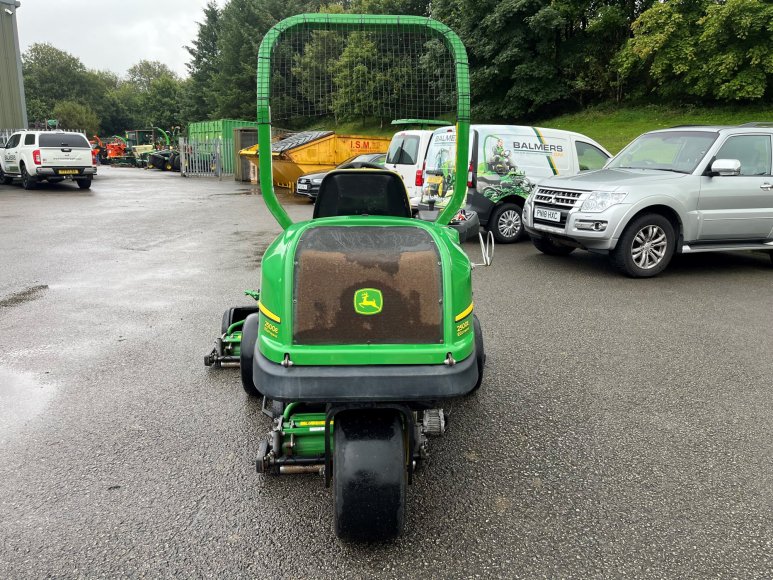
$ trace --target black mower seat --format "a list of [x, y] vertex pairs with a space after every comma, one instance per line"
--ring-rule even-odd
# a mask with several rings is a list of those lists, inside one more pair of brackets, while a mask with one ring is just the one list
[[343, 169], [331, 171], [323, 178], [315, 204], [313, 218], [319, 218], [352, 215], [365, 215], [388, 216], [412, 218], [409, 199], [403, 181], [398, 174], [388, 170], [372, 169]]

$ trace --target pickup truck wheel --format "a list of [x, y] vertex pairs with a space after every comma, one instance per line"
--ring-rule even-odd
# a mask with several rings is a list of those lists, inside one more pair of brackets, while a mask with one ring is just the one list
[[576, 248], [556, 243], [551, 239], [546, 237], [542, 238], [535, 238], [532, 238], [533, 245], [541, 252], [547, 255], [561, 256], [571, 254]]
[[31, 190], [35, 188], [36, 183], [36, 179], [29, 175], [24, 165], [21, 166], [21, 171], [22, 187], [26, 190]]
[[616, 247], [611, 254], [611, 258], [615, 266], [628, 276], [638, 278], [655, 276], [665, 269], [671, 260], [675, 249], [675, 234], [673, 226], [669, 220], [660, 214], [645, 214], [636, 219], [626, 227]]
[[503, 203], [494, 209], [489, 219], [488, 225], [488, 229], [493, 232], [496, 242], [505, 244], [515, 242], [521, 239], [525, 232], [522, 221], [522, 208], [513, 203]]
[[77, 184], [80, 189], [86, 190], [90, 189], [92, 181], [91, 177], [88, 178], [76, 180]]

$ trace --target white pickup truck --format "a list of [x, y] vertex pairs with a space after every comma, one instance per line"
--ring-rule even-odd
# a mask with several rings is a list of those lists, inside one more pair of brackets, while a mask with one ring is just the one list
[[21, 131], [13, 134], [4, 145], [0, 145], [0, 183], [10, 185], [15, 177], [20, 178], [24, 189], [32, 189], [42, 180], [52, 183], [60, 182], [65, 179], [73, 179], [81, 189], [90, 189], [92, 178], [96, 173], [96, 160], [93, 155], [91, 146], [85, 136], [80, 133], [55, 131]]

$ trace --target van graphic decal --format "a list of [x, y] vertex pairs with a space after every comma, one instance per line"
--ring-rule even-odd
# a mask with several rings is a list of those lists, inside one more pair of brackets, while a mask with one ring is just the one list
[[[478, 164], [478, 172], [479, 188], [482, 194], [495, 204], [504, 198], [511, 195], [516, 195], [526, 198], [531, 191], [531, 183], [526, 177], [524, 171], [518, 168], [512, 151], [506, 148], [504, 139], [497, 135], [492, 134], [487, 136], [484, 141], [482, 150], [484, 162]], [[519, 142], [513, 141], [513, 148], [517, 150]]]

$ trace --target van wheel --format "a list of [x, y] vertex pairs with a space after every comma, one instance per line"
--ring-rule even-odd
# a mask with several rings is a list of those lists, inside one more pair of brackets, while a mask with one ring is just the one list
[[488, 228], [493, 234], [496, 242], [505, 244], [509, 243], [513, 243], [521, 239], [525, 232], [522, 221], [522, 208], [514, 203], [503, 203], [495, 208], [491, 215], [488, 224]]
[[36, 179], [29, 175], [24, 165], [22, 165], [21, 168], [22, 187], [26, 190], [31, 190], [35, 188], [36, 183]]
[[675, 234], [673, 226], [667, 218], [659, 214], [644, 214], [636, 219], [627, 226], [611, 255], [614, 265], [627, 275], [636, 278], [651, 277], [660, 273], [670, 262], [675, 250]]

